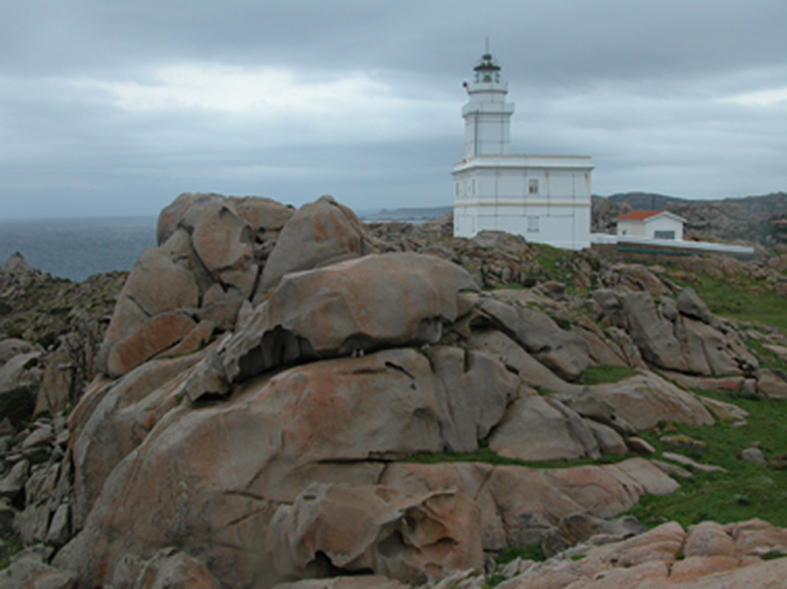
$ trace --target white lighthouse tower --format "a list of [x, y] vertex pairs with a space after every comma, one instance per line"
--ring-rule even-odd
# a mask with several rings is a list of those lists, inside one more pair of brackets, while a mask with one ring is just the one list
[[514, 111], [514, 105], [505, 102], [508, 91], [508, 84], [500, 79], [500, 66], [495, 63], [490, 53], [485, 53], [474, 70], [475, 74], [474, 81], [464, 84], [469, 96], [469, 102], [462, 108], [462, 114], [465, 120], [465, 159], [486, 154], [507, 154], [510, 146], [510, 119]]
[[594, 167], [589, 156], [510, 155], [510, 121], [515, 105], [506, 102], [509, 87], [501, 78], [501, 69], [487, 49], [474, 69], [474, 81], [463, 83], [470, 99], [461, 111], [465, 122], [465, 151], [463, 159], [454, 166], [454, 235], [462, 237], [471, 237], [483, 230], [500, 230], [525, 236], [528, 241], [569, 249], [580, 249], [590, 245], [591, 172]]

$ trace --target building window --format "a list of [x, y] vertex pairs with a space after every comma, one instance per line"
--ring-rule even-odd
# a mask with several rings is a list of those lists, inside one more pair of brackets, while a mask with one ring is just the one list
[[657, 230], [654, 233], [654, 239], [675, 240], [675, 231]]
[[528, 189], [528, 193], [531, 194], [539, 194], [539, 180], [537, 179], [531, 179], [529, 180]]
[[539, 216], [529, 216], [528, 221], [527, 232], [539, 232]]

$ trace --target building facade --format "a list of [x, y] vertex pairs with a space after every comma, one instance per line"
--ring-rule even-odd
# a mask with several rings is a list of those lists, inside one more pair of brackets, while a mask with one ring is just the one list
[[650, 239], [683, 241], [683, 226], [686, 219], [666, 211], [651, 211], [635, 210], [617, 217], [617, 235], [623, 237], [636, 237]]
[[471, 237], [483, 230], [499, 230], [522, 235], [529, 241], [570, 249], [581, 249], [590, 245], [591, 183], [592, 162], [589, 156], [510, 155], [510, 119], [514, 111], [514, 104], [506, 102], [508, 85], [500, 79], [501, 68], [487, 52], [475, 68], [474, 81], [464, 84], [470, 100], [462, 109], [465, 126], [465, 155], [454, 167], [454, 236]]

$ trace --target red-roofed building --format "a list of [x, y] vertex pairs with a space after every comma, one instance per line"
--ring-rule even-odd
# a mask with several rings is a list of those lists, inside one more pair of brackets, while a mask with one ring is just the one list
[[687, 221], [683, 218], [667, 211], [655, 211], [635, 210], [617, 217], [617, 236], [635, 237], [649, 239], [683, 241], [683, 224]]

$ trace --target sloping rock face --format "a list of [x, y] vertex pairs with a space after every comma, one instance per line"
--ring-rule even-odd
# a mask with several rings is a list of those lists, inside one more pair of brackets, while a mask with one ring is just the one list
[[[712, 424], [712, 415], [694, 396], [648, 371], [644, 361], [671, 357], [688, 370], [677, 325], [705, 341], [722, 336], [724, 345], [701, 353], [709, 370], [745, 363], [745, 349], [691, 296], [657, 306], [650, 294], [628, 290], [598, 291], [594, 308], [616, 325], [606, 331], [590, 320], [572, 322], [547, 312], [566, 294], [554, 286], [537, 293], [480, 293], [472, 274], [438, 255], [397, 252], [382, 254], [351, 211], [326, 197], [295, 212], [265, 199], [230, 199], [216, 195], [183, 195], [161, 213], [158, 229], [159, 247], [143, 253], [120, 297], [97, 364], [101, 374], [87, 389], [69, 419], [73, 487], [72, 526], [80, 532], [55, 555], [54, 565], [76, 572], [80, 586], [141, 583], [143, 579], [171, 579], [170, 570], [190, 570], [208, 586], [265, 587], [312, 578], [367, 573], [414, 585], [484, 565], [484, 552], [553, 538], [564, 519], [579, 513], [595, 518], [615, 517], [647, 494], [669, 494], [679, 485], [652, 461], [634, 457], [612, 464], [543, 470], [472, 462], [425, 464], [443, 453], [470, 453], [486, 447], [504, 457], [537, 461], [625, 454], [631, 437], [661, 421]], [[639, 368], [641, 373], [617, 383], [586, 386], [580, 380], [587, 367], [606, 361]], [[663, 346], [632, 310], [649, 310], [677, 343]], [[510, 257], [523, 243], [486, 234], [473, 247], [482, 249], [501, 242]], [[658, 292], [651, 276], [632, 271], [628, 281]]]
[[658, 367], [685, 373], [708, 376], [723, 376], [750, 373], [758, 367], [758, 361], [746, 348], [735, 328], [713, 318], [708, 309], [694, 293], [685, 291], [679, 294], [677, 302], [667, 298], [658, 307], [651, 294], [646, 291], [635, 292], [605, 289], [595, 291], [591, 294], [612, 324], [626, 330], [636, 344], [645, 360]]

